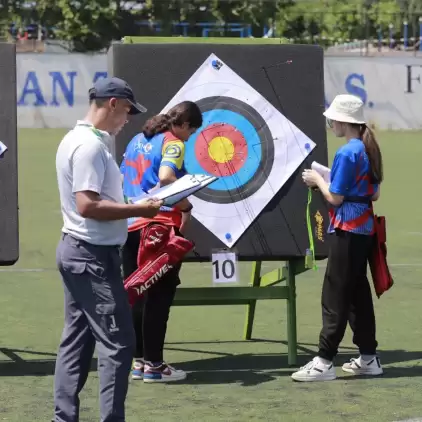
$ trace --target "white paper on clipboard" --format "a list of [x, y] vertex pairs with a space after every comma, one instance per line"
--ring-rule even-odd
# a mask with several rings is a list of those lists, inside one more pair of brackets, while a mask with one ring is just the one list
[[189, 196], [202, 189], [216, 180], [218, 178], [214, 176], [198, 175], [194, 175], [197, 182], [199, 183], [192, 187], [178, 194], [173, 195], [164, 199], [164, 205], [171, 206], [179, 202], [183, 199]]
[[169, 185], [151, 191], [135, 198], [128, 198], [131, 202], [135, 203], [146, 198], [154, 198], [164, 200], [164, 206], [170, 206], [179, 202], [185, 198], [215, 181], [218, 177], [205, 175], [186, 175]]

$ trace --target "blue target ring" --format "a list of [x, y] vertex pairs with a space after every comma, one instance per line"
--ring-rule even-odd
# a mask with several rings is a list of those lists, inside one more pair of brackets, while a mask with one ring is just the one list
[[[247, 103], [231, 97], [217, 96], [204, 98], [196, 102], [203, 115], [203, 124], [186, 143], [185, 164], [187, 172], [191, 174], [211, 174], [201, 166], [195, 151], [198, 143], [202, 141], [201, 148], [206, 149], [205, 131], [212, 128], [216, 133], [216, 126], [220, 126], [224, 137], [224, 124], [235, 129], [237, 135], [242, 136], [247, 146], [247, 153], [241, 166], [237, 165], [236, 170], [224, 176], [193, 195], [208, 202], [217, 203], [231, 203], [246, 199], [260, 189], [268, 178], [274, 163], [274, 144], [271, 132], [265, 121], [259, 113]], [[239, 160], [236, 156], [232, 161]]]
[[240, 131], [246, 141], [248, 148], [248, 153], [242, 168], [232, 176], [224, 176], [212, 184], [212, 189], [223, 191], [236, 189], [239, 185], [241, 186], [247, 183], [251, 180], [258, 169], [262, 158], [260, 139], [256, 130], [252, 124], [243, 116], [230, 110], [215, 109], [203, 113], [203, 124], [193, 136], [189, 140], [186, 144], [185, 163], [187, 172], [191, 174], [209, 173], [204, 170], [197, 158], [195, 152], [195, 143], [200, 142], [207, 142], [202, 139], [202, 133], [207, 127], [216, 123], [224, 123], [232, 125]]

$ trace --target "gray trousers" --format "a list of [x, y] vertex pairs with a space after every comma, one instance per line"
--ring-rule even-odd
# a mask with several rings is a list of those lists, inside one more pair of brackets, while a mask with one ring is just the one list
[[95, 246], [63, 234], [56, 251], [57, 264], [63, 280], [65, 322], [56, 362], [54, 384], [55, 422], [79, 422], [79, 394], [86, 382], [91, 365], [95, 347], [97, 345], [99, 379], [100, 383], [100, 404], [101, 422], [125, 422], [125, 401], [127, 393], [135, 341], [131, 312], [121, 274], [121, 261], [118, 246]]

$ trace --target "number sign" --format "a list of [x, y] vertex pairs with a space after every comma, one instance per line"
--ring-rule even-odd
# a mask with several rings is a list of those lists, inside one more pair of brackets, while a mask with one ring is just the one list
[[233, 252], [223, 251], [219, 251], [212, 254], [212, 261], [213, 283], [233, 283], [237, 282], [237, 255]]

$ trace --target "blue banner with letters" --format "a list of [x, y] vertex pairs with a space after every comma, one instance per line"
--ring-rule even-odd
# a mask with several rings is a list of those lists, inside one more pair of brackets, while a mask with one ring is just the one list
[[[381, 129], [422, 129], [422, 114], [418, 112], [422, 99], [421, 75], [422, 71], [422, 57], [341, 57], [330, 56], [325, 58], [324, 71], [325, 93], [325, 104], [327, 108], [336, 94], [348, 93], [358, 96], [364, 102], [366, 116], [370, 123]], [[107, 56], [102, 54], [98, 55], [68, 54], [17, 54], [17, 88], [18, 126], [29, 128], [45, 127], [56, 128], [72, 128], [76, 121], [85, 115], [88, 102], [88, 90], [96, 80], [107, 76]]]

